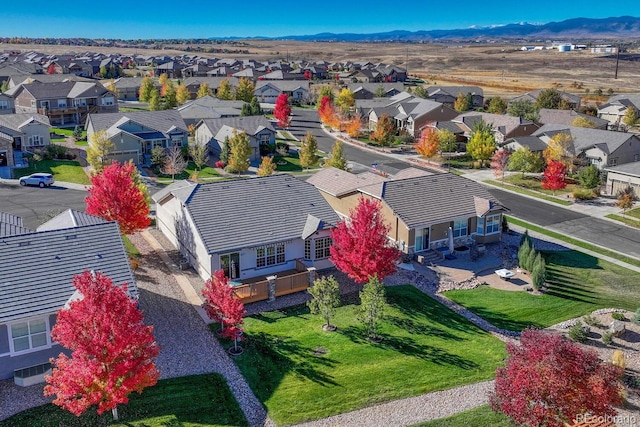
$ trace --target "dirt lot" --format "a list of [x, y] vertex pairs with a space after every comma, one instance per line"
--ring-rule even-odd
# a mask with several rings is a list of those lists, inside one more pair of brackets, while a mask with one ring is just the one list
[[[562, 53], [555, 50], [533, 51], [519, 51], [520, 45], [479, 44], [475, 45], [382, 43], [344, 43], [249, 40], [247, 48], [250, 54], [218, 54], [217, 57], [252, 58], [262, 60], [294, 59], [337, 61], [365, 61], [391, 63], [407, 68], [410, 74], [425, 78], [429, 84], [465, 84], [483, 86], [486, 96], [499, 95], [509, 97], [534, 89], [555, 86], [563, 90], [584, 96], [587, 88], [592, 92], [600, 87], [605, 93], [610, 87], [615, 93], [640, 92], [640, 61], [619, 61], [618, 79], [614, 79], [616, 62], [615, 57], [591, 54], [588, 50]], [[171, 55], [185, 53], [173, 49], [169, 46], [162, 50], [110, 48], [92, 48], [71, 46], [15, 45], [0, 45], [0, 49], [35, 50], [41, 52], [59, 53], [93, 51], [150, 54], [159, 53]]]

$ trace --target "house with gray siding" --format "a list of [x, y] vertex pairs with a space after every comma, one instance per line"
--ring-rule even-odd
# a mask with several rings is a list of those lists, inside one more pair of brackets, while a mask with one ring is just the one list
[[222, 100], [212, 96], [207, 95], [187, 102], [178, 108], [179, 113], [183, 118], [186, 125], [197, 124], [200, 120], [209, 119], [215, 119], [227, 117], [240, 117], [244, 101], [230, 100]]
[[161, 111], [145, 111], [104, 114], [90, 114], [85, 125], [88, 142], [92, 144], [92, 135], [101, 130], [106, 131], [107, 137], [111, 140], [115, 147], [109, 154], [109, 160], [114, 160], [120, 163], [132, 161], [137, 165], [149, 165], [151, 150], [156, 147], [166, 148], [187, 146], [189, 134], [185, 122], [177, 110], [163, 110]]
[[[137, 299], [138, 292], [117, 223], [91, 219], [93, 223], [67, 227], [68, 222], [54, 218], [52, 223], [38, 231], [27, 230], [19, 224], [13, 226], [13, 232], [3, 235], [0, 247], [0, 261], [4, 267], [0, 271], [0, 380], [13, 378], [18, 385], [27, 385], [43, 381], [43, 375], [50, 372], [49, 358], [58, 356], [64, 349], [51, 339], [50, 332], [55, 323], [58, 310], [64, 307], [77, 291], [72, 284], [73, 276], [86, 271], [99, 271], [110, 277], [117, 286], [127, 282], [129, 296]], [[56, 222], [64, 228], [56, 228]], [[77, 217], [89, 216], [78, 213]], [[0, 216], [0, 221], [4, 221], [4, 216]], [[3, 225], [0, 229], [8, 231]]]
[[254, 94], [260, 103], [275, 104], [277, 97], [283, 93], [289, 97], [291, 103], [296, 104], [306, 103], [309, 99], [310, 94], [308, 81], [299, 81], [277, 80], [266, 81], [260, 80], [256, 83]]
[[636, 198], [640, 197], [640, 162], [633, 162], [617, 166], [607, 167], [604, 169], [607, 173], [607, 182], [605, 190], [605, 193], [614, 196], [629, 187], [634, 191]]
[[195, 139], [198, 144], [206, 144], [211, 152], [217, 155], [221, 152], [226, 140], [233, 137], [235, 132], [237, 134], [244, 132], [247, 134], [252, 149], [252, 153], [250, 157], [250, 161], [259, 161], [267, 150], [265, 146], [271, 145], [275, 145], [275, 136], [276, 132], [271, 123], [263, 116], [246, 116], [244, 117], [232, 117], [216, 119], [206, 119], [199, 122], [195, 128]]
[[320, 270], [333, 266], [329, 260], [330, 234], [339, 218], [313, 185], [288, 175], [270, 176], [199, 184], [187, 181], [179, 181], [161, 190], [152, 196], [157, 205], [156, 212], [157, 226], [187, 260], [203, 279], [209, 279], [214, 271], [222, 269], [228, 277], [235, 281], [243, 281], [258, 277], [263, 278], [296, 268], [298, 261]]
[[572, 145], [572, 151], [579, 163], [592, 164], [601, 170], [605, 167], [617, 166], [628, 163], [640, 161], [640, 137], [636, 134], [570, 126], [547, 124], [536, 131], [533, 135], [538, 137], [547, 144], [557, 133], [565, 133], [571, 135]]
[[7, 167], [20, 166], [22, 160], [21, 151], [31, 151], [43, 148], [50, 145], [50, 126], [48, 117], [37, 114], [10, 114], [8, 115], [0, 115], [0, 167]]
[[6, 94], [0, 93], [0, 115], [12, 114], [15, 110], [14, 109], [14, 103], [12, 98]]

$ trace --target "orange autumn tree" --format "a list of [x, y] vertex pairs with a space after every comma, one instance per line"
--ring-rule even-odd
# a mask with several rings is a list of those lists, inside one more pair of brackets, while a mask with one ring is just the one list
[[360, 137], [361, 120], [359, 115], [354, 115], [350, 120], [346, 122], [345, 131], [350, 137], [355, 138]]
[[440, 148], [440, 143], [438, 133], [435, 128], [427, 127], [421, 132], [420, 140], [415, 144], [415, 148], [418, 153], [423, 156], [429, 158], [435, 156], [438, 152]]

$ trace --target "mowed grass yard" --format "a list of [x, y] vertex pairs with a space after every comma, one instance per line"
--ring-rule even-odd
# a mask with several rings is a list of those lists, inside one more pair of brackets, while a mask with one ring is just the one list
[[577, 251], [543, 252], [547, 263], [547, 279], [548, 291], [542, 295], [534, 295], [524, 292], [504, 291], [484, 286], [471, 290], [460, 290], [445, 292], [446, 296], [482, 317], [496, 326], [509, 330], [520, 331], [529, 326], [544, 328], [568, 319], [580, 316], [600, 308], [614, 307], [635, 311], [640, 305], [640, 274], [622, 267]]
[[346, 412], [378, 403], [477, 382], [493, 378], [496, 367], [502, 363], [506, 354], [503, 343], [411, 286], [387, 287], [388, 309], [380, 330], [383, 340], [379, 343], [374, 343], [365, 338], [364, 330], [356, 319], [357, 297], [351, 295], [350, 300], [338, 309], [331, 323], [339, 326], [336, 332], [322, 331], [323, 319], [317, 315], [311, 315], [305, 306], [264, 313], [245, 319], [246, 349], [242, 355], [234, 359], [260, 401], [265, 405], [274, 421], [280, 425], [292, 424]]
[[130, 427], [164, 427], [168, 426], [195, 427], [246, 426], [247, 423], [241, 410], [230, 391], [224, 379], [218, 373], [161, 380], [155, 386], [144, 390], [142, 394], [132, 393], [128, 404], [118, 406], [119, 422], [114, 422], [110, 412], [97, 415], [95, 409], [85, 412], [82, 416], [78, 417], [52, 404], [45, 405], [25, 411], [0, 422], [0, 427], [76, 427], [99, 426]]
[[51, 173], [53, 176], [55, 181], [68, 182], [87, 185], [91, 184], [90, 180], [80, 165], [79, 162], [71, 160], [42, 160], [35, 163], [35, 167], [31, 166], [26, 168], [17, 168], [13, 170], [14, 177], [15, 179], [38, 172]]
[[452, 416], [415, 425], [412, 427], [466, 427], [470, 426], [477, 427], [516, 427], [507, 416], [501, 413], [495, 413], [488, 405], [484, 405], [477, 408], [462, 412]]

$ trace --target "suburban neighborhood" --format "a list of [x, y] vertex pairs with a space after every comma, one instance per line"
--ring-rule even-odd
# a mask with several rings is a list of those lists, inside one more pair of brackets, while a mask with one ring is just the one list
[[0, 43], [0, 313], [0, 426], [201, 426], [636, 426], [640, 411], [640, 93], [585, 93], [574, 86], [546, 85], [511, 96], [500, 96], [473, 81], [440, 82], [394, 63], [291, 58], [279, 52], [270, 59], [213, 55], [198, 51], [115, 53], [77, 45], [64, 54], [41, 50], [6, 48]]

